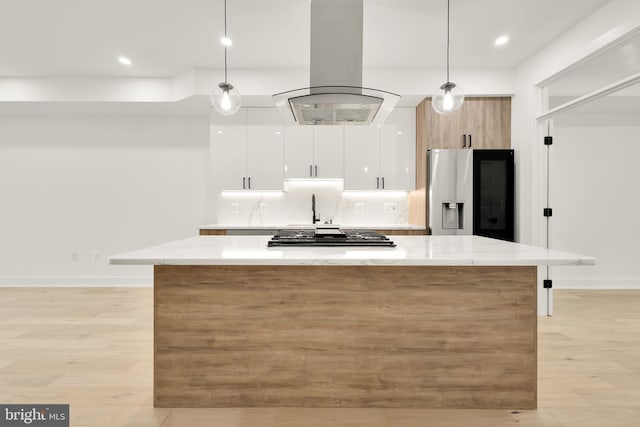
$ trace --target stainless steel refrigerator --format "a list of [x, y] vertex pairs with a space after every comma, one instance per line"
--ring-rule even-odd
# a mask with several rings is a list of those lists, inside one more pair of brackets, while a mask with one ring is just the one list
[[430, 235], [477, 235], [511, 241], [514, 240], [514, 150], [472, 149], [437, 149], [427, 151], [427, 222]]

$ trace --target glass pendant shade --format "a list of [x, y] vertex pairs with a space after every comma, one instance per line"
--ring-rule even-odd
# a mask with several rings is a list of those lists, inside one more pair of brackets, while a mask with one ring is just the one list
[[234, 86], [229, 83], [219, 83], [218, 89], [214, 89], [211, 95], [211, 103], [215, 110], [224, 115], [230, 115], [235, 113], [239, 110], [241, 103], [241, 97], [239, 91]]
[[231, 84], [227, 80], [228, 71], [227, 66], [227, 48], [231, 45], [231, 41], [228, 37], [227, 32], [227, 0], [224, 0], [224, 36], [221, 40], [221, 42], [224, 46], [224, 82], [218, 85], [218, 89], [214, 88], [211, 93], [210, 98], [211, 105], [218, 113], [225, 115], [231, 115], [237, 112], [241, 105], [241, 99], [239, 91]]
[[462, 105], [464, 101], [464, 94], [461, 88], [454, 83], [448, 82], [442, 85], [437, 89], [432, 98], [432, 106], [434, 110], [440, 114], [449, 114], [459, 109]]
[[435, 92], [432, 98], [432, 107], [438, 114], [448, 114], [460, 109], [464, 101], [464, 94], [461, 88], [449, 80], [450, 69], [450, 0], [447, 0], [447, 23], [446, 46], [446, 82], [441, 85]]

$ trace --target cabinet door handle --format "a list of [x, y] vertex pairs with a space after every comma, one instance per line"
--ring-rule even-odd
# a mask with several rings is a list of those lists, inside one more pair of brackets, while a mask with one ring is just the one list
[[465, 133], [463, 136], [463, 148], [466, 148], [466, 142], [467, 136]]
[[386, 178], [382, 177], [382, 189], [386, 188], [385, 187], [385, 179]]
[[251, 177], [248, 177], [248, 188], [251, 189]]
[[313, 168], [312, 170], [313, 166], [311, 165], [309, 166], [310, 170], [309, 168], [310, 172], [310, 177], [313, 177]]
[[472, 146], [472, 134], [469, 134], [469, 148], [473, 147]]
[[318, 167], [319, 166], [315, 165], [315, 177], [319, 176], [318, 175]]
[[380, 187], [380, 178], [378, 177], [376, 178], [377, 182], [377, 189], [381, 188]]
[[246, 177], [243, 177], [243, 189], [246, 189]]

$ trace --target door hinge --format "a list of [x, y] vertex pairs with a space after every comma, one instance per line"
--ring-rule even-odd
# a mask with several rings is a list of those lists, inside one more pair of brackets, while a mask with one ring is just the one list
[[544, 208], [543, 211], [543, 216], [546, 217], [551, 217], [552, 215], [552, 209], [550, 208]]
[[553, 143], [553, 137], [551, 136], [545, 136], [544, 139], [544, 145], [552, 145]]
[[552, 280], [548, 279], [544, 279], [543, 282], [543, 287], [546, 289], [551, 289], [552, 287]]

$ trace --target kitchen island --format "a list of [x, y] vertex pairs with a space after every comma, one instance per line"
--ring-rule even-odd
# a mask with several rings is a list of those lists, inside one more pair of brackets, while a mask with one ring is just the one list
[[537, 404], [537, 353], [536, 274], [538, 265], [567, 265], [594, 264], [594, 258], [474, 236], [393, 236], [396, 248], [358, 247], [267, 247], [268, 236], [199, 236], [110, 257], [111, 264], [154, 264], [154, 405], [158, 407], [253, 407], [284, 406], [309, 407], [466, 408], [509, 408], [534, 409]]

